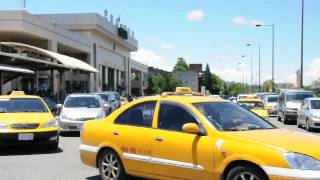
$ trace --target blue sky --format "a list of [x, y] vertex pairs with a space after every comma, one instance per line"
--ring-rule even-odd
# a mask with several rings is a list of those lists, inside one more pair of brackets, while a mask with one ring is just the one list
[[[246, 47], [245, 43], [261, 43], [261, 71], [263, 80], [271, 77], [271, 27], [257, 28], [251, 25], [258, 22], [266, 24], [275, 24], [275, 81], [280, 82], [295, 82], [294, 71], [300, 68], [300, 48], [301, 0], [89, 0], [79, 0], [75, 1], [69, 0], [27, 0], [27, 10], [32, 13], [62, 13], [85, 12], [94, 12], [102, 14], [104, 9], [116, 16], [121, 16], [121, 21], [135, 31], [135, 36], [139, 43], [139, 51], [133, 54], [134, 58], [147, 64], [170, 70], [179, 56], [186, 57], [189, 63], [209, 63], [212, 70], [226, 80], [242, 81], [242, 67], [237, 64], [241, 62], [248, 62], [249, 58], [241, 58], [241, 55], [253, 55], [253, 71], [255, 76], [258, 71], [258, 50], [254, 47]], [[312, 0], [305, 0], [305, 81], [308, 83], [320, 77], [320, 55], [318, 43], [320, 39], [320, 24], [316, 22], [320, 14], [317, 8], [320, 6], [320, 1]], [[12, 0], [1, 2], [0, 9], [21, 9], [21, 0]], [[256, 75], [253, 82], [257, 80]]]

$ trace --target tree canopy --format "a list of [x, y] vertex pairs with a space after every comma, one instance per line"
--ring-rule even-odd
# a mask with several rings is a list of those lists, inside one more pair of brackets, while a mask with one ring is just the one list
[[179, 57], [177, 60], [177, 61], [174, 67], [173, 71], [184, 71], [184, 72], [188, 70], [188, 64], [187, 64], [185, 59], [183, 57]]

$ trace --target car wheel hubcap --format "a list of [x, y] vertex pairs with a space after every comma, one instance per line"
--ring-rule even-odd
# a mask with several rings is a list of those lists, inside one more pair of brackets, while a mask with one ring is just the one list
[[109, 153], [110, 154], [106, 154], [102, 162], [102, 167], [103, 175], [108, 179], [116, 179], [118, 177], [119, 171], [119, 163], [117, 159], [113, 154]]
[[250, 172], [243, 172], [241, 173], [240, 173], [236, 176], [235, 177], [233, 180], [259, 180], [259, 178], [257, 176]]

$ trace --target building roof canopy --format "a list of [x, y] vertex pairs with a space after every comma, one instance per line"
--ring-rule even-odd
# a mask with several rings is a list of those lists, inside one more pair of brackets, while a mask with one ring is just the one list
[[44, 56], [48, 56], [48, 57], [53, 59], [57, 61], [63, 65], [70, 67], [70, 69], [76, 69], [94, 73], [98, 72], [98, 70], [92, 66], [78, 59], [68, 56], [54, 52], [40, 48], [33, 46], [21, 43], [11, 42], [0, 42], [0, 44], [4, 45], [9, 46], [15, 49], [19, 52], [22, 52], [26, 50], [30, 50], [34, 52], [36, 52]]

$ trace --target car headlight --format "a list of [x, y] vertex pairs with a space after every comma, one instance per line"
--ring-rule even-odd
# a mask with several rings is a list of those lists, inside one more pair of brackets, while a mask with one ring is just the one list
[[49, 121], [45, 124], [45, 128], [54, 127], [58, 126], [57, 125], [57, 121], [55, 120], [51, 120]]
[[295, 169], [306, 170], [320, 170], [320, 161], [310, 156], [308, 156], [303, 154], [288, 152], [290, 153], [284, 153], [284, 156], [288, 163], [291, 167], [291, 168]]
[[1, 122], [0, 123], [0, 130], [4, 130], [9, 128], [8, 127], [5, 123]]
[[103, 111], [101, 111], [95, 119], [103, 119], [105, 116], [105, 112]]
[[314, 118], [320, 119], [320, 115], [316, 114], [311, 114], [311, 117]]

